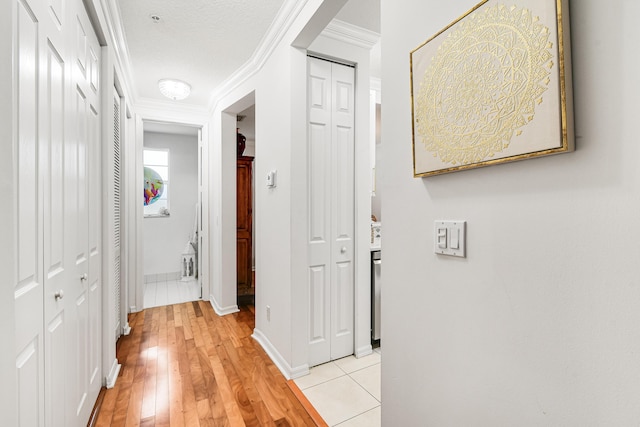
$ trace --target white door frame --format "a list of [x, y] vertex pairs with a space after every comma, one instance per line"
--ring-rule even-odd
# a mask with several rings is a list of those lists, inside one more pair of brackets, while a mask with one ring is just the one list
[[131, 200], [134, 205], [127, 213], [127, 219], [131, 225], [127, 229], [129, 246], [136, 248], [129, 251], [128, 256], [129, 274], [129, 312], [138, 312], [144, 309], [144, 268], [143, 205], [136, 202], [143, 176], [144, 122], [152, 122], [170, 124], [197, 128], [201, 139], [198, 143], [199, 157], [202, 148], [202, 161], [198, 165], [198, 177], [202, 179], [202, 200], [199, 239], [205, 243], [199, 249], [199, 258], [203, 261], [198, 266], [203, 300], [209, 300], [209, 266], [208, 249], [209, 222], [207, 221], [209, 209], [208, 193], [209, 183], [208, 163], [207, 159], [209, 126], [204, 119], [204, 114], [196, 115], [196, 121], [188, 113], [168, 116], [155, 112], [151, 113], [143, 109], [141, 113], [135, 115], [132, 133], [135, 139], [132, 149], [136, 155], [127, 164], [128, 176], [126, 184], [127, 188], [134, 196]]

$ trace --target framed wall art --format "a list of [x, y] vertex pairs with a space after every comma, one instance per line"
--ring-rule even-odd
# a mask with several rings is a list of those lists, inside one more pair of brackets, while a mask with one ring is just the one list
[[569, 23], [567, 0], [484, 0], [410, 53], [413, 136], [414, 177], [422, 177], [571, 151], [574, 147], [572, 105]]

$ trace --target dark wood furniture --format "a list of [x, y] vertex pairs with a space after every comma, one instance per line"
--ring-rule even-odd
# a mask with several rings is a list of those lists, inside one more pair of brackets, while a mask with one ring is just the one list
[[237, 179], [236, 183], [237, 187], [237, 292], [238, 304], [253, 304], [255, 296], [255, 287], [252, 278], [252, 169], [253, 157], [247, 156], [241, 156], [237, 158]]

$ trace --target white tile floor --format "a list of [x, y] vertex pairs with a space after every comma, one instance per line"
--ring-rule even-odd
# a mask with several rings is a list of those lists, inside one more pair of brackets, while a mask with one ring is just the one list
[[163, 281], [145, 283], [144, 298], [144, 308], [154, 307], [193, 301], [197, 300], [201, 298], [201, 289], [197, 280], [185, 282], [178, 280], [169, 280]]
[[380, 350], [376, 349], [373, 354], [357, 359], [351, 356], [311, 368], [309, 375], [297, 379], [294, 381], [328, 425], [344, 427], [375, 427], [381, 425], [381, 384], [380, 379], [381, 355]]

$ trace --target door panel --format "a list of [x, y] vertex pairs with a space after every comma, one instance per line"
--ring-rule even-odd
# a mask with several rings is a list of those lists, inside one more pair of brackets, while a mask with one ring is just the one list
[[41, 362], [40, 357], [42, 353], [40, 343], [38, 336], [33, 341], [29, 342], [22, 352], [18, 354], [16, 359], [17, 379], [18, 401], [18, 416], [19, 426], [42, 426], [42, 395], [38, 392], [41, 382]]
[[354, 295], [353, 249], [354, 215], [354, 68], [309, 57], [309, 77], [308, 178], [309, 274], [309, 362], [311, 366], [349, 355], [353, 353]]
[[334, 156], [332, 164], [332, 195], [332, 264], [333, 276], [331, 292], [332, 296], [332, 331], [331, 359], [336, 359], [353, 354], [354, 346], [354, 273], [353, 269], [355, 208], [354, 195], [355, 188], [354, 153], [354, 72], [352, 68], [337, 64], [332, 64], [333, 92], [335, 101], [332, 110], [332, 152]]
[[102, 192], [97, 190], [101, 187], [100, 146], [100, 127], [98, 87], [99, 65], [99, 56], [100, 50], [96, 40], [90, 38], [88, 80], [89, 88], [85, 87], [88, 101], [88, 109], [85, 116], [87, 135], [87, 164], [85, 197], [88, 220], [87, 225], [88, 277], [86, 283], [88, 287], [88, 309], [89, 313], [88, 350], [89, 404], [89, 408], [102, 387], [101, 363], [102, 333], [101, 325], [102, 301], [101, 272], [101, 212], [100, 212]]
[[316, 266], [310, 268], [310, 277], [309, 281], [310, 285], [310, 320], [311, 327], [310, 332], [310, 342], [312, 343], [328, 341], [329, 319], [326, 315], [326, 309], [328, 301], [329, 289], [326, 276], [326, 272], [324, 266]]
[[331, 163], [331, 112], [330, 108], [331, 82], [331, 68], [330, 63], [309, 58], [309, 107], [308, 154], [308, 234], [309, 238], [308, 245], [309, 281], [308, 285], [309, 301], [309, 364], [312, 366], [329, 361], [331, 348], [330, 286], [331, 274], [330, 264], [331, 252], [331, 223], [330, 200], [331, 176], [329, 168]]
[[328, 191], [329, 186], [327, 182], [328, 175], [326, 171], [327, 165], [327, 140], [330, 135], [326, 125], [319, 123], [312, 123], [310, 126], [309, 141], [309, 205], [309, 221], [310, 225], [309, 230], [309, 240], [310, 244], [324, 245], [328, 240], [328, 234], [329, 216], [326, 211]]
[[38, 171], [40, 162], [38, 134], [38, 99], [39, 25], [38, 20], [28, 4], [16, 0], [16, 20], [15, 45], [16, 59], [15, 64], [16, 86], [21, 98], [17, 106], [17, 190], [15, 195], [17, 208], [17, 264], [18, 282], [14, 284], [16, 339], [16, 377], [18, 393], [17, 412], [19, 426], [44, 426], [44, 366], [43, 309], [42, 228], [42, 217], [40, 213], [42, 206], [42, 187]]
[[58, 27], [62, 27], [64, 20], [63, 12], [64, 8], [64, 0], [48, 0], [49, 7], [52, 17], [55, 21], [55, 23]]
[[237, 279], [238, 287], [245, 288], [250, 287], [250, 279], [249, 272], [251, 272], [251, 266], [249, 262], [251, 258], [250, 249], [250, 243], [247, 238], [237, 237], [237, 261], [238, 265], [237, 272]]
[[[97, 91], [97, 65], [100, 57], [86, 52], [89, 45], [96, 53], [101, 51], [81, 1], [59, 0], [16, 0], [15, 77], [19, 95], [17, 99], [17, 166], [18, 190], [15, 196], [18, 208], [17, 225], [18, 282], [15, 287], [16, 345], [16, 367], [18, 386], [18, 413], [20, 426], [85, 426], [101, 385], [100, 359], [101, 331], [101, 307], [98, 288], [100, 269], [100, 223], [99, 168], [100, 154], [99, 95]], [[89, 262], [94, 263], [91, 293], [88, 287]], [[95, 195], [91, 195], [90, 185], [95, 185]], [[96, 79], [94, 87], [90, 85], [92, 77]]]
[[76, 415], [81, 415], [84, 411], [85, 405], [89, 405], [94, 406], [86, 401], [89, 393], [88, 385], [90, 372], [88, 367], [89, 337], [88, 333], [89, 329], [89, 306], [86, 292], [82, 292], [75, 301], [75, 311], [74, 316], [76, 320], [75, 337], [72, 337], [75, 348], [76, 368], [77, 372], [76, 383], [75, 403]]
[[44, 345], [45, 351], [45, 396], [46, 425], [65, 425], [66, 390], [65, 383], [69, 378], [74, 383], [73, 373], [67, 371], [68, 363], [65, 351], [68, 345], [66, 323], [67, 319], [65, 295], [69, 295], [70, 291], [67, 285], [70, 278], [65, 257], [67, 244], [65, 240], [67, 224], [64, 216], [75, 214], [67, 211], [65, 167], [71, 167], [65, 155], [65, 133], [66, 65], [57, 46], [48, 38], [45, 53], [46, 60], [45, 65], [46, 74], [44, 95], [41, 112], [41, 139], [43, 143], [41, 148], [45, 166], [41, 171], [44, 178], [44, 249], [45, 288], [44, 299], [45, 333]]
[[[51, 426], [71, 425], [65, 422], [66, 402], [65, 397], [66, 393], [65, 380], [67, 373], [66, 367], [67, 365], [66, 354], [67, 344], [65, 341], [66, 333], [66, 322], [64, 310], [59, 310], [46, 325], [45, 330], [45, 387], [45, 402], [46, 420], [45, 425]], [[74, 384], [73, 378], [69, 376], [70, 385]], [[60, 301], [59, 305], [64, 304]]]
[[87, 34], [81, 21], [79, 17], [76, 17], [76, 50], [75, 54], [79, 67], [79, 71], [84, 75], [82, 76], [86, 78], [88, 48], [87, 50]]
[[335, 189], [335, 205], [336, 209], [335, 228], [335, 238], [344, 243], [353, 241], [354, 219], [354, 186], [352, 185], [354, 181], [354, 151], [353, 142], [354, 140], [353, 129], [341, 126], [336, 128], [336, 144], [335, 148], [336, 154], [335, 163], [335, 176], [336, 182]]
[[71, 233], [72, 237], [74, 270], [70, 282], [72, 293], [69, 317], [73, 319], [70, 336], [69, 349], [75, 349], [74, 355], [67, 355], [67, 359], [74, 364], [68, 368], [74, 371], [75, 382], [72, 397], [72, 406], [68, 415], [69, 425], [85, 426], [102, 384], [100, 364], [101, 334], [100, 247], [100, 174], [100, 132], [99, 113], [100, 100], [95, 79], [98, 73], [100, 47], [85, 10], [79, 6], [68, 21], [74, 25], [70, 35], [71, 87], [74, 98], [71, 112], [72, 124], [69, 131], [70, 147], [74, 160], [74, 174], [68, 189], [75, 214], [75, 227]]
[[[351, 262], [336, 263], [335, 293], [334, 291], [335, 300], [332, 301], [334, 309], [332, 314], [333, 324], [333, 335], [341, 338], [351, 334], [353, 321], [353, 299], [352, 294], [353, 282], [352, 278], [353, 274]], [[333, 352], [339, 353], [341, 351], [334, 351], [335, 344], [332, 348]]]

